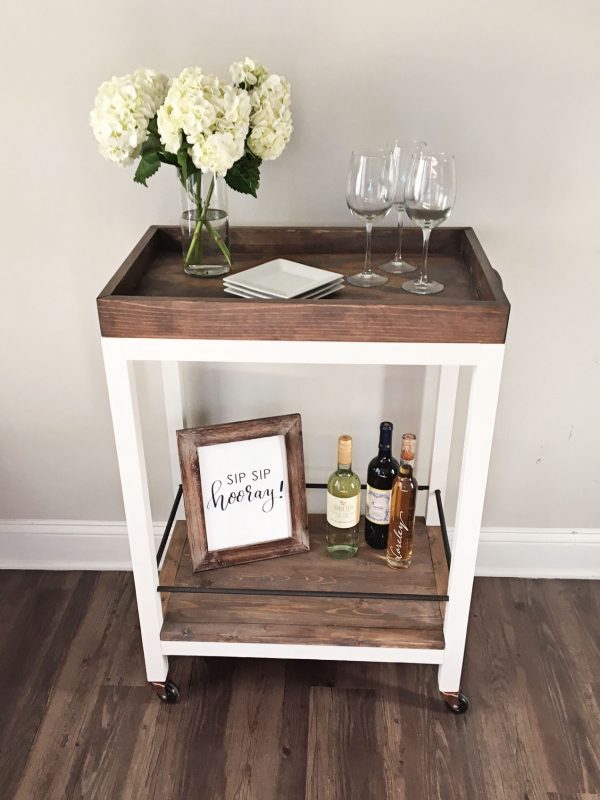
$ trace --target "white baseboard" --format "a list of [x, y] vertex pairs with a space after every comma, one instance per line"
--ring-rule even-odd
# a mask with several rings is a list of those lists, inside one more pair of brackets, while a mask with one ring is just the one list
[[478, 553], [476, 574], [480, 576], [497, 577], [549, 578], [600, 579], [600, 528], [569, 529], [565, 528], [515, 528], [488, 527], [482, 528]]
[[[101, 570], [130, 570], [131, 566], [125, 522], [66, 520], [0, 520], [0, 569]], [[575, 530], [562, 528], [513, 528], [488, 527], [482, 529], [478, 557], [476, 574], [481, 576], [508, 577], [600, 579], [600, 527]], [[154, 527], [157, 548], [165, 523], [157, 523]]]
[[[125, 522], [117, 522], [78, 520], [0, 520], [0, 569], [96, 570], [131, 570], [131, 563]], [[158, 523], [153, 526], [157, 549], [166, 523]]]

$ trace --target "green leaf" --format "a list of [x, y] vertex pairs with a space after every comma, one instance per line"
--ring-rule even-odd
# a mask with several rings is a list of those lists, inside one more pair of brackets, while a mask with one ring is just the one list
[[150, 150], [146, 152], [143, 151], [134, 176], [134, 181], [147, 187], [147, 179], [156, 173], [160, 167], [161, 161], [157, 152]]
[[142, 147], [140, 160], [137, 167], [134, 177], [134, 181], [147, 187], [147, 179], [157, 172], [163, 160], [161, 157], [162, 146], [158, 132], [156, 116], [149, 121], [148, 128], [148, 136]]
[[178, 162], [177, 155], [164, 151], [166, 150], [161, 150], [158, 154], [161, 161], [163, 163], [177, 167], [178, 167]]
[[189, 177], [199, 172], [200, 171], [194, 164], [188, 151], [188, 145], [184, 138], [177, 154], [177, 163], [181, 171], [182, 181], [185, 186]]
[[182, 143], [179, 150], [177, 154], [177, 160], [181, 173], [182, 181], [185, 185], [189, 176], [188, 171], [188, 163], [189, 159], [187, 151]]
[[148, 137], [144, 145], [145, 149], [157, 151], [160, 162], [178, 167], [178, 159], [176, 154], [168, 152], [166, 150], [160, 139], [157, 124], [157, 117], [155, 116], [150, 121], [148, 127]]
[[260, 166], [263, 160], [246, 150], [244, 155], [229, 169], [225, 177], [226, 183], [234, 190], [244, 194], [249, 194], [256, 198], [260, 180]]

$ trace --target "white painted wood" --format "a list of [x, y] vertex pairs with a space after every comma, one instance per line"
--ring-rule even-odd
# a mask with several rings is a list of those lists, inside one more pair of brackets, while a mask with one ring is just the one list
[[[89, 570], [132, 570], [126, 523], [122, 521], [58, 520], [0, 520], [0, 569]], [[156, 550], [160, 542], [165, 524], [154, 523], [153, 528]]]
[[483, 531], [477, 557], [476, 575], [483, 577], [501, 577], [555, 579], [600, 579], [600, 533], [571, 532], [566, 534], [559, 531], [551, 532], [541, 529], [534, 534], [515, 531], [504, 531], [502, 538], [494, 533]]
[[163, 361], [161, 365], [167, 432], [173, 491], [175, 495], [181, 482], [180, 468], [176, 435], [176, 431], [185, 428], [184, 413], [184, 402], [182, 372], [181, 364], [176, 361]]
[[440, 367], [437, 405], [434, 429], [432, 457], [428, 484], [430, 488], [427, 495], [426, 525], [436, 526], [440, 524], [435, 495], [436, 488], [441, 491], [442, 502], [445, 502], [450, 451], [454, 421], [456, 399], [459, 371], [458, 366], [446, 366]]
[[[433, 446], [434, 424], [438, 398], [439, 376], [440, 366], [426, 366], [424, 368], [420, 423], [417, 435], [416, 478], [420, 485], [428, 484]], [[417, 516], [426, 516], [427, 498], [427, 492], [417, 492], [416, 511]]]
[[[125, 521], [28, 519], [2, 519], [0, 523], [0, 569], [93, 570], [131, 570], [131, 561]], [[553, 528], [483, 527], [481, 531], [475, 576], [499, 577], [583, 579], [600, 579], [600, 528]], [[165, 525], [165, 521], [153, 523], [155, 545], [157, 550]], [[449, 529], [449, 537], [453, 541], [453, 529]]]
[[503, 348], [486, 350], [480, 364], [473, 368], [469, 399], [457, 508], [454, 540], [448, 590], [449, 600], [446, 606], [444, 629], [446, 647], [438, 678], [440, 691], [453, 692], [459, 690], [479, 536], [502, 368], [503, 352]]
[[137, 338], [131, 339], [106, 337], [102, 340], [110, 350], [118, 350], [127, 360], [224, 362], [235, 363], [333, 364], [426, 365], [475, 365], [484, 357], [484, 353], [494, 351], [503, 352], [503, 344], [450, 343], [328, 342], [239, 340], [147, 339]]
[[[504, 345], [400, 343], [363, 343], [260, 341], [157, 340], [105, 338], [103, 346], [119, 459], [147, 670], [149, 680], [164, 680], [168, 666], [165, 656], [171, 653], [197, 655], [237, 654], [242, 655], [262, 654], [266, 657], [300, 657], [438, 663], [443, 652], [439, 681], [441, 691], [456, 691], [459, 687], [483, 503], [504, 349]], [[137, 360], [272, 363], [442, 365], [441, 377], [436, 429], [443, 439], [436, 449], [436, 468], [439, 480], [445, 483], [457, 369], [459, 365], [474, 366], [464, 448], [457, 516], [457, 525], [445, 623], [445, 651], [367, 648], [317, 647], [296, 645], [263, 645], [244, 643], [160, 643], [162, 613], [156, 588], [157, 580], [147, 483], [131, 360]]]
[[165, 655], [194, 656], [244, 657], [257, 658], [283, 658], [352, 661], [362, 661], [392, 663], [440, 664], [444, 653], [443, 649], [422, 649], [334, 646], [228, 642], [162, 641], [162, 650]]
[[163, 681], [168, 674], [168, 659], [163, 655], [160, 645], [160, 632], [163, 620], [160, 597], [156, 590], [158, 582], [154, 536], [148, 491], [148, 486], [133, 364], [119, 355], [118, 349], [107, 345], [103, 339], [104, 360], [126, 516], [141, 632], [148, 681]]
[[[181, 475], [177, 442], [176, 431], [186, 427], [185, 412], [185, 401], [183, 384], [182, 363], [175, 361], [163, 361], [161, 365], [162, 371], [162, 379], [169, 453], [172, 481], [173, 497], [174, 499], [181, 483]], [[185, 512], [183, 500], [179, 504], [175, 520], [185, 520]]]

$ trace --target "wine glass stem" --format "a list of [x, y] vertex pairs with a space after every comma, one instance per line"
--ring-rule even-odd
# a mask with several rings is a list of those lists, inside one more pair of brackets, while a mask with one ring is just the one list
[[371, 266], [371, 244], [372, 222], [366, 222], [366, 248], [364, 269], [364, 273], [371, 275], [372, 271]]
[[421, 274], [419, 280], [420, 283], [428, 283], [429, 281], [427, 273], [428, 251], [429, 247], [429, 241], [431, 230], [430, 228], [423, 228], [423, 262], [421, 270]]
[[402, 261], [402, 248], [403, 226], [403, 218], [402, 211], [400, 208], [398, 211], [398, 220], [397, 224], [398, 232], [398, 238], [397, 249], [394, 257], [394, 261], [398, 263]]

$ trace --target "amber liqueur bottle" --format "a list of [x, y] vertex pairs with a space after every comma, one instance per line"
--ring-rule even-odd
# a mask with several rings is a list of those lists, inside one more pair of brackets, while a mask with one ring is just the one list
[[386, 558], [387, 565], [392, 568], [408, 568], [411, 564], [413, 548], [413, 535], [415, 516], [415, 508], [418, 485], [413, 473], [416, 442], [416, 438], [412, 433], [403, 434], [399, 473], [393, 482], [390, 509], [390, 520]]

